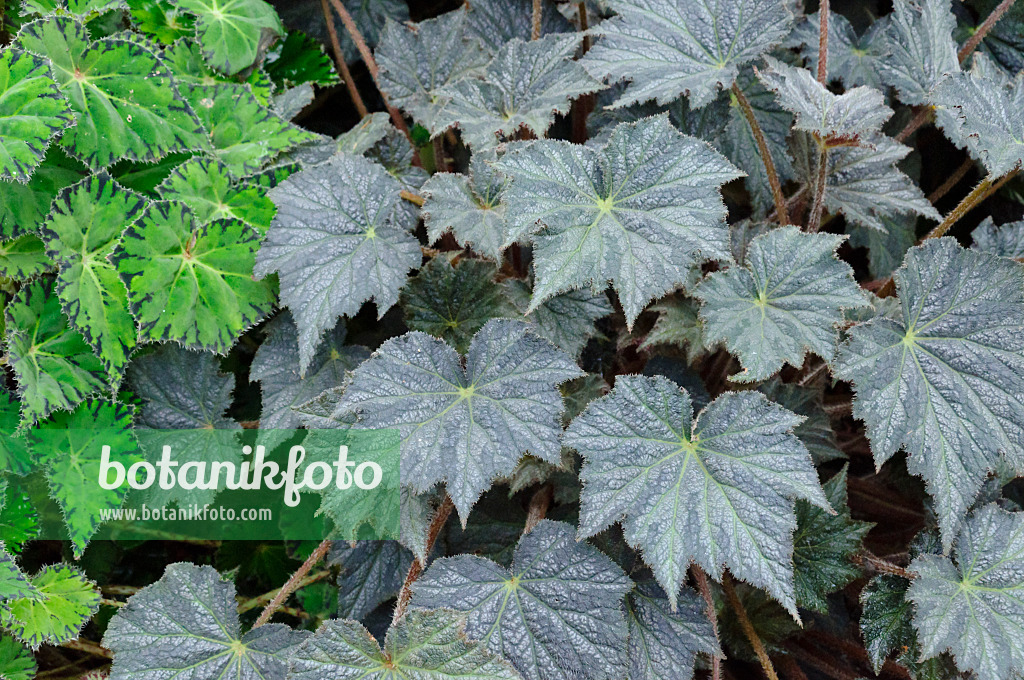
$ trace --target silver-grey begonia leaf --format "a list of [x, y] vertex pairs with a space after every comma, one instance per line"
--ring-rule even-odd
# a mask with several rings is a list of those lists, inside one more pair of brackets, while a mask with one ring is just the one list
[[955, 545], [952, 558], [942, 555], [920, 555], [911, 563], [909, 570], [919, 575], [911, 583], [907, 596], [915, 605], [914, 622], [924, 658], [936, 656], [946, 650], [952, 652], [957, 668], [965, 673], [973, 672], [979, 680], [1003, 680], [1024, 675], [1024, 512], [1005, 512], [993, 503], [978, 509], [966, 521]]
[[373, 299], [380, 317], [394, 304], [410, 270], [421, 264], [420, 244], [408, 231], [405, 215], [399, 213], [401, 186], [384, 168], [361, 157], [342, 153], [325, 163], [296, 173], [269, 192], [278, 212], [256, 259], [255, 274], [260, 277], [279, 272], [281, 301], [291, 309], [298, 331], [300, 374], [308, 369], [323, 332], [336, 326], [339, 315], [354, 315], [366, 301]]
[[442, 131], [439, 116], [447, 101], [439, 92], [442, 88], [468, 76], [480, 73], [490, 59], [476, 38], [466, 35], [466, 9], [460, 9], [416, 24], [400, 24], [388, 18], [375, 54], [380, 70], [378, 76], [380, 87], [388, 95], [391, 104], [404, 110], [433, 134]]
[[952, 37], [957, 22], [951, 11], [951, 0], [894, 0], [892, 13], [886, 35], [887, 54], [878, 62], [878, 68], [885, 83], [896, 88], [901, 102], [910, 105], [931, 105], [930, 93], [946, 73], [958, 72], [960, 68], [957, 56], [957, 46]]
[[683, 588], [677, 597], [676, 607], [672, 607], [661, 588], [652, 582], [639, 583], [626, 599], [626, 615], [629, 634], [628, 646], [629, 666], [628, 680], [691, 680], [696, 654], [721, 655], [719, 643], [705, 612], [706, 606], [697, 594], [688, 588]]
[[729, 378], [735, 382], [752, 382], [764, 380], [780, 370], [785, 363], [800, 367], [808, 350], [829, 361], [832, 357], [839, 339], [837, 326], [843, 322], [843, 309], [867, 306], [867, 299], [855, 280], [850, 266], [836, 257], [835, 252], [846, 237], [823, 233], [809, 234], [787, 225], [754, 238], [748, 248], [745, 265], [710, 274], [696, 289], [693, 295], [704, 302], [700, 312], [704, 325], [704, 341], [708, 349], [721, 342], [739, 358], [743, 371]]
[[610, 5], [617, 16], [598, 24], [592, 32], [601, 36], [581, 62], [595, 77], [606, 78], [611, 82], [627, 79], [631, 82], [612, 106], [620, 106], [653, 99], [665, 105], [685, 93], [692, 108], [701, 108], [712, 101], [720, 87], [728, 89], [735, 80], [739, 67], [754, 60], [782, 41], [790, 30], [794, 18], [787, 3], [776, 0], [611, 0]]
[[[477, 37], [484, 48], [491, 53], [495, 53], [506, 43], [515, 38], [526, 41], [532, 39], [532, 24], [533, 4], [532, 0], [473, 0], [468, 4], [467, 23], [468, 32]], [[574, 29], [559, 12], [554, 2], [541, 2], [541, 35], [570, 32]]]
[[776, 94], [778, 104], [796, 115], [795, 128], [813, 133], [822, 138], [835, 137], [857, 138], [861, 135], [880, 132], [882, 126], [891, 116], [893, 112], [885, 103], [884, 95], [878, 90], [863, 86], [850, 89], [840, 95], [836, 95], [818, 81], [808, 70], [791, 66], [770, 57], [765, 57], [766, 68], [758, 72], [761, 82]]
[[[884, 218], [910, 214], [917, 214], [940, 222], [942, 218], [913, 180], [895, 166], [910, 153], [912, 149], [882, 134], [866, 135], [859, 146], [844, 146], [831, 149], [828, 155], [829, 166], [825, 195], [825, 206], [829, 212], [844, 214], [847, 220], [861, 226], [883, 231], [887, 229]], [[813, 176], [814, 163], [804, 161], [801, 172], [806, 179]], [[810, 141], [806, 146], [813, 150], [813, 155], [817, 156], [818, 146]]]
[[647, 303], [683, 283], [692, 264], [711, 258], [729, 259], [729, 232], [719, 187], [742, 174], [708, 144], [675, 131], [666, 114], [616, 126], [606, 146], [599, 149], [559, 141], [543, 140], [521, 145], [505, 154], [496, 164], [512, 181], [503, 196], [508, 226], [507, 244], [530, 237], [534, 245], [535, 282], [531, 310], [559, 293], [588, 286], [600, 292], [610, 280], [620, 299], [630, 327]]
[[465, 245], [497, 261], [501, 261], [501, 252], [505, 237], [505, 206], [500, 201], [500, 195], [508, 181], [487, 161], [487, 152], [477, 151], [471, 157], [468, 176], [452, 173], [436, 173], [423, 186], [421, 192], [426, 198], [421, 213], [426, 226], [429, 242], [435, 242], [449, 229], [460, 244]]
[[1019, 259], [1024, 257], [1024, 221], [1005, 223], [997, 227], [989, 215], [972, 231], [973, 249], [1004, 257]]
[[852, 329], [835, 362], [837, 377], [854, 383], [854, 415], [865, 422], [876, 464], [880, 466], [901, 448], [907, 450], [909, 471], [923, 477], [933, 498], [944, 547], [948, 548], [989, 471], [995, 469], [1002, 455], [1018, 471], [1024, 470], [1024, 311], [1024, 270], [1017, 263], [985, 253], [963, 249], [952, 238], [932, 239], [908, 251], [903, 267], [893, 274], [903, 317], [898, 320], [880, 317]]
[[556, 114], [567, 115], [574, 98], [603, 89], [602, 83], [594, 79], [572, 58], [580, 41], [579, 34], [549, 36], [533, 41], [514, 39], [504, 45], [480, 76], [465, 78], [440, 90], [440, 94], [449, 99], [440, 116], [436, 131], [453, 126], [458, 127], [464, 141], [476, 151], [491, 148], [514, 137], [522, 128], [542, 139], [554, 120]]
[[614, 310], [605, 293], [595, 294], [588, 290], [571, 291], [554, 297], [528, 313], [531, 291], [528, 283], [518, 280], [508, 280], [505, 287], [512, 302], [533, 326], [534, 332], [574, 357], [578, 357], [591, 337], [600, 335], [594, 324], [597, 320], [612, 314]]
[[773, 403], [757, 392], [727, 392], [715, 399], [694, 419], [690, 395], [665, 377], [618, 376], [614, 390], [594, 402], [569, 425], [564, 441], [583, 455], [580, 536], [591, 536], [622, 519], [626, 540], [638, 549], [674, 605], [690, 564], [694, 562], [718, 580], [725, 568], [754, 586], [765, 589], [797, 618], [793, 571], [793, 532], [796, 526], [794, 500], [800, 497], [828, 510], [829, 506], [806, 448], [792, 431], [804, 419]]
[[473, 338], [464, 363], [457, 352], [441, 340], [420, 332], [412, 332], [385, 342], [370, 359], [357, 368], [339, 406], [339, 411], [358, 413], [360, 425], [372, 428], [397, 428], [401, 433], [402, 482], [424, 492], [443, 480], [464, 524], [475, 501], [497, 477], [510, 474], [526, 451], [555, 464], [559, 462], [562, 400], [557, 388], [564, 381], [584, 375], [571, 358], [531, 332], [527, 323], [497, 319], [489, 321]]
[[242, 634], [234, 584], [225, 580], [211, 567], [178, 562], [169, 566], [160, 580], [136, 593], [112, 618], [103, 638], [103, 645], [115, 653], [110, 680], [162, 680], [173, 677], [188, 678], [192, 680], [218, 680], [229, 677], [239, 680], [262, 680], [285, 677], [289, 657], [310, 634], [305, 631], [296, 631], [282, 624], [269, 624]]
[[329, 565], [341, 567], [337, 581], [338, 591], [338, 612], [341, 617], [358, 620], [362, 619], [384, 602], [396, 596], [401, 588], [413, 559], [412, 553], [396, 540], [369, 540], [350, 543], [346, 541], [335, 541], [327, 558]]
[[563, 680], [570, 677], [585, 680], [619, 680], [626, 669], [626, 624], [621, 608], [622, 600], [633, 585], [613, 560], [585, 542], [578, 542], [571, 525], [543, 519], [532, 531], [524, 535], [517, 545], [510, 570], [482, 556], [462, 555], [435, 561], [414, 585], [412, 606], [429, 608], [448, 607], [467, 615], [466, 635], [485, 643], [490, 650], [505, 656], [527, 680]]
[[334, 329], [325, 333], [304, 375], [300, 371], [298, 332], [289, 312], [285, 311], [267, 325], [267, 337], [256, 352], [250, 370], [250, 380], [260, 382], [262, 397], [262, 409], [260, 419], [260, 429], [297, 429], [302, 423], [295, 408], [317, 397], [330, 388], [343, 384], [346, 374], [370, 356], [365, 347], [344, 345], [346, 330], [344, 322], [340, 322]]
[[470, 641], [463, 632], [463, 619], [451, 611], [411, 611], [387, 631], [382, 649], [374, 637], [359, 622], [350, 620], [329, 620], [296, 651], [291, 660], [287, 680], [467, 680], [521, 680], [520, 676], [507, 662], [487, 651], [483, 644]]
[[953, 73], [937, 84], [931, 102], [953, 113], [953, 121], [943, 127], [947, 135], [960, 146], [966, 146], [973, 157], [978, 158], [992, 177], [999, 177], [1021, 166], [1024, 161], [1024, 74], [1019, 74], [1012, 80], [987, 77], [976, 68], [969, 72]]
[[[841, 14], [831, 11], [829, 19], [828, 30], [827, 67], [829, 80], [839, 80], [848, 88], [863, 86], [878, 88], [882, 85], [878, 62], [889, 52], [885, 44], [889, 15], [874, 20], [859, 37], [849, 20]], [[801, 52], [807, 61], [807, 68], [816, 74], [818, 60], [820, 17], [816, 11], [799, 21], [787, 40], [787, 44], [802, 47]]]

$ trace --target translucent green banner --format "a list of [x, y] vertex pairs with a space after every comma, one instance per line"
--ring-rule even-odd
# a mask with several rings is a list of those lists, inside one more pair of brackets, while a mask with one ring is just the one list
[[33, 431], [32, 454], [38, 461], [71, 456], [75, 476], [61, 482], [75, 489], [59, 512], [43, 513], [40, 539], [66, 539], [71, 531], [92, 533], [92, 540], [249, 540], [398, 539], [399, 530], [399, 438], [397, 430], [135, 430], [132, 438], [122, 430], [53, 430]]

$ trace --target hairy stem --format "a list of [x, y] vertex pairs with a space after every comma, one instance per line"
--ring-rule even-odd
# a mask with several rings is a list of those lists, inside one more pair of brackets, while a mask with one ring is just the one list
[[828, 0], [822, 0], [820, 4], [819, 13], [819, 51], [817, 75], [817, 80], [824, 86], [827, 82], [828, 36], [829, 34], [830, 4]]
[[820, 146], [818, 158], [817, 171], [814, 188], [813, 200], [811, 212], [808, 218], [807, 229], [808, 233], [815, 233], [819, 231], [821, 226], [821, 220], [824, 209], [824, 200], [827, 183], [828, 157], [828, 152], [827, 148], [823, 142], [819, 142]]
[[917, 108], [915, 115], [901, 131], [895, 137], [896, 141], [903, 142], [912, 134], [923, 125], [930, 120], [933, 110], [929, 105]]
[[528, 514], [523, 533], [525, 534], [530, 533], [545, 516], [553, 499], [554, 491], [554, 487], [550, 482], [542, 486], [532, 497], [529, 505]]
[[329, 40], [338, 70], [353, 102], [361, 118], [368, 116], [368, 110], [357, 88], [344, 56], [332, 14], [327, 0], [320, 0], [328, 31]]
[[541, 37], [542, 15], [543, 9], [542, 0], [533, 0], [532, 7], [532, 19], [531, 40], [537, 40]]
[[755, 138], [761, 156], [772, 193], [779, 224], [788, 224], [789, 220], [785, 198], [782, 192], [780, 181], [762, 130], [756, 119], [752, 107], [737, 83], [733, 83], [732, 91]]
[[291, 594], [297, 590], [312, 568], [317, 564], [327, 555], [332, 543], [331, 539], [325, 539], [313, 552], [309, 557], [296, 571], [288, 581], [278, 592], [260, 614], [253, 626], [253, 630], [267, 623], [273, 615], [283, 604]]
[[[280, 589], [276, 589], [253, 598], [241, 600], [237, 610], [240, 614], [251, 610], [261, 606], [265, 606], [278, 595]], [[294, 590], [297, 591], [307, 586], [329, 577], [334, 573], [331, 569], [325, 569], [309, 575], [302, 579]], [[278, 611], [287, 611], [287, 608], [281, 607]]]
[[1013, 4], [1015, 0], [1004, 0], [998, 5], [997, 5], [975, 32], [964, 44], [957, 53], [959, 63], [963, 63], [968, 56], [972, 53], [997, 22], [1010, 8]]
[[352, 17], [340, 0], [329, 0], [331, 5], [340, 17], [351, 39], [356, 46], [380, 93], [394, 125], [406, 136], [413, 148], [416, 165], [420, 165], [419, 156], [409, 130], [400, 112], [391, 105], [386, 94], [380, 87], [378, 76], [379, 70], [376, 62], [365, 40]]
[[960, 182], [970, 169], [974, 167], [974, 161], [969, 155], [962, 164], [947, 178], [945, 182], [932, 192], [927, 198], [933, 204], [942, 198], [947, 193], [958, 183]]
[[898, 576], [908, 580], [913, 580], [918, 575], [900, 566], [878, 557], [866, 550], [852, 557], [854, 562], [876, 572], [884, 574]]
[[722, 581], [723, 589], [730, 606], [733, 610], [742, 629], [753, 649], [767, 677], [771, 680], [779, 680], [778, 676], [767, 653], [765, 646], [755, 630], [735, 589], [732, 578], [729, 574], [725, 574]]
[[[918, 245], [929, 239], [942, 237], [961, 218], [993, 194], [1020, 171], [1016, 169], [1001, 178], [996, 178], [991, 175], [986, 176], [939, 224], [918, 241]], [[877, 295], [884, 298], [892, 295], [895, 291], [895, 283], [891, 275], [881, 283]]]
[[[413, 584], [422, 574], [425, 567], [425, 561], [415, 559], [411, 565], [397, 599], [392, 621], [392, 626], [404, 616], [411, 598]], [[426, 545], [424, 554], [429, 555], [436, 541], [452, 512], [454, 505], [449, 495], [445, 494], [444, 499], [435, 514], [428, 528]]]
[[[700, 593], [705, 602], [706, 608], [706, 614], [711, 623], [716, 640], [720, 640], [717, 613], [712, 596], [707, 575], [698, 565], [694, 564], [690, 568]], [[721, 674], [721, 659], [718, 655], [711, 656], [712, 672], [712, 680], [720, 680]]]
[[946, 234], [952, 226], [985, 198], [989, 190], [998, 178], [988, 175], [944, 218], [942, 222], [924, 236], [922, 241], [934, 238], [938, 238]]
[[405, 200], [411, 203], [420, 207], [424, 205], [425, 201], [424, 197], [414, 193], [403, 189], [400, 193], [400, 197]]
[[106, 659], [113, 659], [113, 653], [106, 648], [88, 639], [82, 637], [77, 639], [67, 641], [61, 644], [61, 647], [87, 653], [91, 655]]

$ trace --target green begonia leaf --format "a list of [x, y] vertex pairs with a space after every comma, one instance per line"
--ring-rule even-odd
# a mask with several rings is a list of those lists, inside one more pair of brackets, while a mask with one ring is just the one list
[[72, 409], [89, 395], [100, 391], [106, 387], [106, 371], [81, 334], [71, 329], [61, 309], [60, 301], [49, 282], [38, 280], [21, 289], [19, 293], [6, 307], [7, 343], [11, 366], [17, 378], [24, 420], [34, 421], [60, 409]]
[[87, 400], [71, 412], [60, 412], [43, 421], [29, 433], [34, 461], [45, 472], [51, 495], [60, 505], [76, 559], [81, 557], [89, 540], [103, 522], [108, 511], [121, 507], [127, 487], [105, 490], [97, 483], [101, 478], [101, 449], [109, 444], [111, 460], [119, 463], [126, 469], [141, 458], [131, 427], [134, 408], [125, 405], [109, 403], [101, 400]]
[[153, 162], [172, 152], [203, 148], [202, 127], [189, 106], [178, 93], [174, 79], [165, 64], [144, 44], [121, 35], [91, 40], [86, 26], [71, 18], [58, 16], [40, 19], [24, 27], [17, 38], [20, 47], [50, 60], [52, 75], [77, 116], [77, 123], [62, 136], [61, 143], [64, 148], [94, 170], [124, 158], [144, 162]]
[[0, 56], [0, 179], [26, 182], [42, 160], [52, 137], [73, 122], [75, 117], [50, 75], [49, 64], [35, 55], [15, 49], [6, 49]]
[[162, 199], [182, 202], [190, 207], [196, 220], [201, 224], [221, 219], [239, 219], [263, 235], [268, 230], [276, 210], [263, 188], [248, 182], [236, 183], [227, 171], [227, 166], [215, 160], [200, 158], [193, 158], [176, 167], [155, 190]]
[[53, 269], [55, 264], [46, 253], [45, 243], [37, 236], [32, 234], [26, 234], [10, 241], [0, 242], [0, 276], [23, 281], [37, 277]]
[[122, 243], [113, 255], [113, 260], [128, 288], [132, 311], [140, 325], [142, 338], [159, 341], [173, 340], [193, 348], [226, 352], [241, 333], [268, 313], [275, 299], [268, 283], [253, 280], [252, 273], [259, 234], [239, 220], [219, 220], [200, 225], [184, 202], [152, 202], [143, 214], [125, 233]]
[[45, 567], [30, 579], [36, 592], [33, 597], [12, 600], [0, 605], [0, 624], [33, 649], [37, 649], [44, 643], [58, 645], [77, 638], [81, 630], [99, 608], [100, 594], [93, 583], [78, 569], [67, 564], [59, 563]]
[[285, 31], [273, 7], [263, 0], [178, 0], [182, 7], [196, 15], [196, 32], [207, 62], [213, 67], [227, 74], [232, 75], [250, 66], [256, 61], [265, 33], [274, 36], [282, 36]]
[[123, 231], [140, 216], [146, 202], [141, 196], [122, 188], [106, 173], [102, 172], [66, 189], [55, 199], [51, 213], [41, 231], [49, 256], [59, 267], [56, 290], [72, 327], [80, 332], [113, 376], [119, 375], [136, 344], [138, 330], [129, 310], [127, 291], [109, 257], [121, 239]]

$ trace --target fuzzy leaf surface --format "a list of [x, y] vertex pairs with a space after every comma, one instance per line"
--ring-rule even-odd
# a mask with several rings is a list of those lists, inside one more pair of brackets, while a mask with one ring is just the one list
[[11, 555], [7, 552], [2, 543], [0, 543], [0, 602], [16, 599], [30, 598], [38, 596], [35, 589], [27, 578], [22, 572]]
[[952, 13], [950, 0], [894, 0], [893, 9], [886, 36], [887, 55], [877, 65], [885, 83], [897, 89], [901, 102], [910, 105], [930, 105], [929, 95], [944, 74], [960, 71], [957, 56], [957, 46], [952, 36], [956, 21]]
[[908, 470], [924, 478], [935, 504], [944, 546], [951, 546], [956, 530], [989, 471], [995, 468], [1002, 454], [1017, 471], [1024, 467], [1020, 452], [1024, 449], [1024, 337], [1019, 331], [1024, 322], [1024, 273], [1016, 263], [983, 253], [962, 249], [953, 239], [931, 239], [909, 251], [903, 267], [894, 274], [902, 312], [901, 319], [878, 318], [853, 328], [836, 361], [837, 377], [854, 382], [854, 415], [865, 422], [875, 461], [880, 466], [902, 447], [909, 453]]
[[417, 331], [390, 340], [354, 371], [352, 383], [347, 389], [338, 410], [357, 413], [361, 425], [373, 428], [396, 428], [401, 432], [402, 482], [424, 492], [443, 480], [464, 524], [474, 503], [496, 477], [511, 473], [525, 452], [555, 463], [559, 462], [559, 419], [563, 406], [557, 385], [583, 374], [570, 357], [536, 336], [521, 322], [497, 319], [488, 322], [471, 341], [464, 369], [459, 354], [444, 342]]
[[500, 200], [500, 195], [508, 181], [484, 160], [485, 154], [479, 151], [473, 154], [470, 163], [470, 174], [466, 176], [452, 173], [436, 173], [422, 186], [422, 193], [426, 198], [422, 211], [422, 216], [428, 231], [429, 241], [436, 242], [449, 228], [459, 243], [468, 246], [499, 262], [505, 235], [505, 206]]
[[997, 227], [991, 217], [986, 217], [972, 233], [973, 243], [973, 249], [1008, 258], [1019, 258], [1024, 257], [1024, 221], [1006, 223]]
[[513, 40], [505, 44], [480, 76], [463, 79], [443, 89], [441, 93], [450, 100], [443, 110], [443, 126], [457, 125], [465, 142], [476, 151], [487, 149], [511, 138], [521, 129], [526, 129], [541, 139], [554, 121], [555, 114], [567, 114], [572, 101], [579, 96], [601, 89], [603, 85], [588, 74], [586, 70], [572, 59], [579, 41], [578, 36], [554, 35], [534, 41]]
[[735, 80], [739, 67], [757, 58], [780, 42], [790, 30], [793, 16], [786, 4], [772, 0], [612, 0], [608, 3], [618, 15], [594, 28], [601, 37], [581, 62], [592, 74], [613, 82], [625, 79], [630, 83], [612, 106], [620, 106], [653, 99], [665, 105], [685, 93], [694, 108], [701, 108], [713, 100], [719, 88], [729, 89]]
[[690, 563], [696, 563], [717, 579], [726, 566], [738, 577], [767, 591], [795, 616], [796, 608], [792, 561], [796, 517], [792, 498], [803, 498], [825, 509], [829, 508], [806, 448], [791, 432], [803, 419], [754, 392], [727, 392], [715, 400], [694, 419], [690, 395], [664, 377], [620, 376], [610, 394], [592, 403], [569, 427], [564, 442], [584, 455], [580, 536], [592, 536], [622, 518], [626, 539], [639, 550], [673, 603]]
[[628, 652], [629, 660], [628, 680], [691, 680], [697, 653], [712, 655], [721, 654], [718, 641], [706, 615], [704, 602], [689, 588], [682, 589], [673, 608], [661, 588], [650, 582], [637, 585], [626, 599], [626, 615], [629, 632]]
[[590, 680], [621, 678], [626, 666], [626, 625], [620, 603], [633, 584], [618, 566], [600, 551], [585, 543], [577, 542], [571, 526], [545, 519], [519, 541], [509, 570], [485, 558], [467, 555], [436, 560], [414, 586], [412, 605], [425, 608], [448, 607], [467, 615], [466, 634], [512, 662], [527, 680], [561, 680], [569, 676]]
[[318, 680], [327, 677], [337, 680], [397, 680], [405, 678], [428, 680], [519, 680], [521, 676], [506, 662], [488, 651], [483, 644], [469, 641], [462, 631], [462, 620], [451, 611], [413, 611], [388, 630], [382, 649], [373, 637], [359, 622], [351, 620], [331, 620], [324, 625], [293, 655], [287, 680]]
[[412, 553], [397, 541], [360, 541], [353, 545], [342, 541], [334, 542], [327, 559], [330, 564], [339, 566], [341, 570], [337, 581], [339, 596], [339, 616], [360, 621], [381, 604], [399, 593], [413, 559]]
[[300, 373], [307, 369], [323, 332], [335, 326], [340, 315], [354, 316], [365, 301], [374, 300], [380, 317], [394, 304], [410, 270], [418, 266], [422, 260], [419, 244], [408, 232], [404, 221], [396, 221], [401, 188], [397, 181], [378, 165], [360, 157], [340, 154], [325, 163], [293, 175], [269, 192], [278, 212], [257, 257], [256, 276], [263, 276], [276, 271], [281, 279], [281, 301], [291, 309], [299, 334]]
[[910, 570], [920, 575], [912, 581], [907, 597], [915, 604], [914, 623], [924, 658], [935, 656], [947, 649], [952, 652], [958, 668], [963, 672], [973, 671], [980, 680], [1000, 680], [1018, 675], [1024, 670], [1024, 513], [1009, 513], [990, 503], [974, 512], [963, 525], [951, 558], [943, 555], [921, 555], [911, 563]]
[[512, 179], [504, 194], [508, 219], [507, 243], [533, 238], [536, 277], [530, 311], [559, 293], [589, 286], [599, 292], [610, 281], [618, 294], [630, 326], [648, 302], [682, 283], [690, 266], [707, 258], [728, 257], [729, 234], [719, 187], [741, 174], [708, 144], [676, 132], [665, 115], [615, 127], [606, 146], [599, 149], [558, 141], [543, 140], [523, 145], [503, 156], [497, 167]]
[[704, 322], [704, 335], [708, 348], [721, 341], [740, 359], [743, 371], [729, 379], [739, 382], [763, 381], [779, 371], [785, 363], [800, 367], [808, 350], [828, 360], [833, 356], [838, 340], [837, 325], [843, 321], [843, 309], [866, 306], [865, 296], [854, 279], [852, 269], [834, 255], [844, 238], [829, 234], [808, 234], [788, 225], [754, 238], [747, 251], [746, 266], [713, 273], [696, 290], [694, 295], [703, 302], [700, 314]]
[[796, 116], [795, 128], [813, 133], [823, 138], [834, 137], [856, 137], [862, 134], [880, 132], [882, 126], [892, 114], [892, 110], [886, 105], [882, 91], [867, 87], [853, 88], [840, 95], [834, 94], [823, 85], [806, 69], [793, 67], [766, 56], [767, 69], [759, 72], [759, 78], [764, 85], [775, 93], [779, 104]]
[[285, 677], [289, 657], [310, 634], [303, 631], [294, 631], [282, 624], [269, 624], [242, 634], [237, 609], [234, 584], [224, 580], [212, 567], [178, 563], [169, 565], [160, 580], [134, 594], [111, 620], [103, 639], [103, 645], [115, 653], [110, 680], [155, 680], [185, 673], [191, 680], [210, 680], [229, 677], [239, 680], [261, 680]]
[[41, 275], [53, 269], [54, 263], [45, 251], [45, 244], [38, 236], [31, 234], [25, 234], [15, 239], [0, 243], [0, 276], [18, 280], [28, 280]]
[[972, 156], [979, 159], [992, 177], [999, 177], [1020, 166], [1024, 160], [1024, 78], [1018, 77], [1006, 84], [973, 71], [950, 74], [935, 89], [932, 101], [937, 105], [952, 110], [955, 115], [953, 141], [961, 146], [966, 145]]
[[490, 59], [476, 38], [467, 35], [465, 10], [461, 9], [409, 26], [388, 19], [375, 54], [380, 69], [379, 76], [380, 87], [389, 97], [392, 104], [404, 110], [433, 134], [443, 131], [442, 112], [448, 99], [440, 93], [443, 88], [471, 75], [480, 73]]
[[614, 309], [604, 292], [596, 293], [586, 289], [570, 291], [556, 296], [530, 311], [531, 288], [525, 281], [509, 280], [505, 285], [512, 302], [526, 321], [532, 323], [536, 334], [573, 356], [578, 358], [591, 337], [600, 335], [594, 322], [613, 313]]

